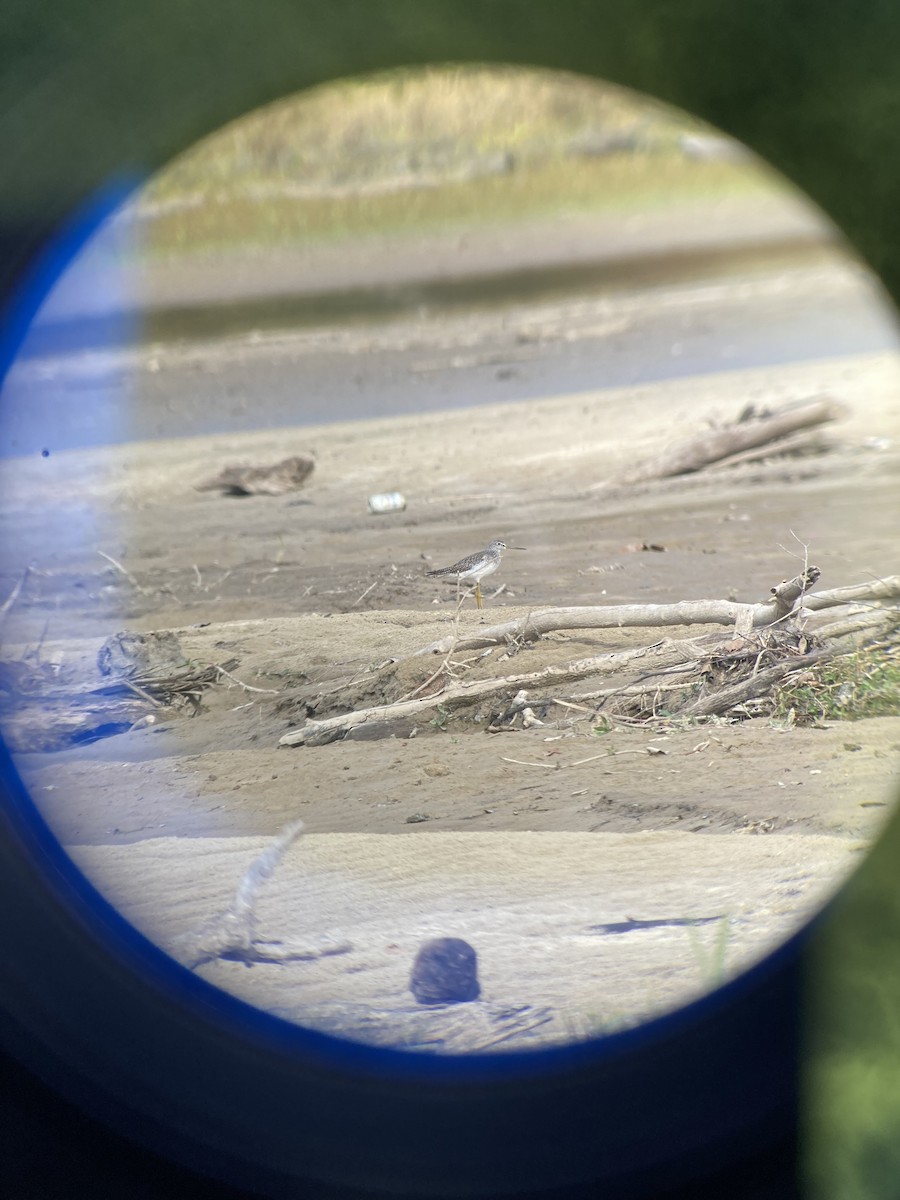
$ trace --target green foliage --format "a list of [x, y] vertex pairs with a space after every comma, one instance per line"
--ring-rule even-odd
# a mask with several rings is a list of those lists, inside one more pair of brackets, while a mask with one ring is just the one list
[[438, 704], [436, 714], [428, 723], [433, 728], [445, 732], [447, 728], [447, 723], [451, 716], [450, 711], [446, 706]]
[[900, 714], [900, 668], [894, 646], [880, 646], [863, 649], [794, 675], [773, 690], [773, 717], [798, 724], [812, 724], [826, 720], [848, 720]]
[[718, 922], [711, 944], [707, 946], [698, 931], [699, 925], [688, 923], [686, 927], [692, 950], [705, 987], [710, 990], [720, 987], [726, 981], [726, 960], [731, 931], [730, 922], [726, 916]]
[[900, 824], [894, 821], [831, 907], [828, 917], [815, 931], [807, 959], [805, 998], [806, 1059], [803, 1079], [804, 1157], [810, 1195], [820, 1200], [879, 1200], [896, 1195], [900, 1169], [900, 1086], [900, 956], [897, 952], [897, 937], [900, 926], [900, 891], [897, 887], [897, 863], [900, 858]]

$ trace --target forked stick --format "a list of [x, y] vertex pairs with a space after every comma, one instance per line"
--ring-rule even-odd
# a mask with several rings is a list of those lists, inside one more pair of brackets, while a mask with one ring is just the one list
[[260, 887], [273, 873], [289, 847], [304, 830], [303, 821], [297, 820], [286, 826], [282, 832], [254, 861], [244, 875], [229, 907], [209, 920], [198, 930], [181, 936], [176, 943], [176, 956], [191, 970], [207, 962], [219, 959], [242, 961], [248, 966], [261, 962], [282, 962], [292, 960], [310, 960], [351, 950], [349, 942], [322, 937], [314, 944], [295, 945], [259, 939], [256, 934], [257, 919], [255, 908]]

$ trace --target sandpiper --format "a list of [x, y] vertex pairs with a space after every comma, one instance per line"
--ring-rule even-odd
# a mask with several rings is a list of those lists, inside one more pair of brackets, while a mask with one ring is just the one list
[[476, 605], [480, 609], [484, 607], [480, 586], [481, 579], [497, 570], [500, 565], [502, 551], [508, 548], [522, 550], [522, 547], [508, 547], [502, 540], [492, 540], [485, 549], [469, 555], [449, 567], [428, 571], [429, 576], [455, 575], [458, 581], [474, 581]]

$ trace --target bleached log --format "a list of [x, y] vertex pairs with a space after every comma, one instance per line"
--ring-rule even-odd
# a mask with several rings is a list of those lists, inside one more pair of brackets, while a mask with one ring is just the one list
[[662, 454], [638, 466], [615, 480], [617, 484], [630, 484], [691, 473], [720, 460], [783, 438], [794, 432], [836, 420], [846, 414], [845, 406], [830, 398], [824, 397], [804, 405], [777, 413], [772, 416], [706, 432], [669, 448]]
[[[780, 604], [774, 599], [753, 605], [723, 600], [684, 601], [672, 604], [654, 604], [565, 607], [531, 610], [526, 617], [483, 628], [468, 636], [442, 638], [414, 653], [418, 655], [446, 653], [451, 649], [462, 651], [500, 644], [511, 638], [534, 640], [546, 633], [559, 630], [705, 625], [733, 626], [749, 614], [751, 629], [771, 624], [780, 617]], [[900, 575], [868, 583], [805, 594], [802, 610], [815, 611], [859, 600], [875, 601], [900, 598]]]

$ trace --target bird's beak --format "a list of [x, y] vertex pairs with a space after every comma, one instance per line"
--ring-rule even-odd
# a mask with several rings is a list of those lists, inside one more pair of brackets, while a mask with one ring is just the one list
[[509, 549], [520, 550], [525, 550], [528, 548], [514, 546], [510, 546]]

